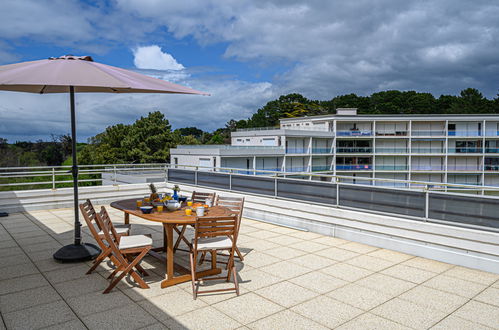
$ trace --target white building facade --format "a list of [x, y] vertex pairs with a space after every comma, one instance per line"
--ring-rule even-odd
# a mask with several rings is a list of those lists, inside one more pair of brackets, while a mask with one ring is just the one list
[[181, 146], [171, 150], [172, 163], [199, 166], [237, 168], [249, 171], [260, 170], [270, 170], [290, 172], [319, 172], [356, 177], [359, 184], [363, 177], [419, 181], [495, 186], [499, 185], [499, 115], [356, 115], [356, 109], [338, 109], [337, 115], [330, 115], [280, 119], [280, 127], [241, 130], [231, 133], [231, 146]]

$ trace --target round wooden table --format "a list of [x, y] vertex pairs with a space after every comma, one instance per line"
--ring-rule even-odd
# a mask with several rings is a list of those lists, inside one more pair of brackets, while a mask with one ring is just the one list
[[[162, 248], [155, 248], [148, 253], [160, 259], [164, 260], [164, 256], [157, 252], [166, 252], [166, 279], [162, 281], [161, 287], [165, 288], [179, 283], [191, 281], [190, 270], [174, 262], [173, 231], [175, 230], [181, 235], [181, 231], [177, 230], [176, 226], [194, 225], [196, 221], [196, 217], [195, 212], [190, 216], [185, 215], [185, 206], [176, 211], [168, 211], [165, 206], [163, 212], [159, 212], [154, 208], [152, 214], [144, 214], [136, 205], [137, 199], [129, 199], [112, 202], [111, 207], [118, 209], [124, 212], [125, 216], [125, 223], [129, 223], [129, 214], [151, 221], [159, 222], [163, 224], [164, 243]], [[221, 206], [214, 206], [205, 210], [205, 216], [229, 216], [232, 212], [228, 208]], [[197, 276], [200, 277], [215, 275], [221, 273], [221, 269], [216, 267], [216, 253], [211, 253], [211, 268], [204, 271], [197, 272]], [[179, 276], [174, 276], [174, 271], [183, 274]]]

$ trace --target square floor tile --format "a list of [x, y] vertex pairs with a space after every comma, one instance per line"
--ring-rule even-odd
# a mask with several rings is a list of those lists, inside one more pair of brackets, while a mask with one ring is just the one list
[[49, 284], [42, 275], [38, 273], [38, 274], [29, 275], [0, 281], [0, 295], [11, 293], [44, 286], [49, 285]]
[[328, 248], [328, 246], [323, 244], [317, 243], [310, 241], [303, 241], [301, 242], [295, 243], [291, 245], [290, 246], [296, 249], [302, 250], [310, 253], [322, 250]]
[[66, 301], [76, 314], [81, 317], [102, 312], [110, 309], [114, 309], [122, 306], [131, 304], [134, 302], [121, 292], [118, 289], [107, 294], [102, 294], [102, 292], [94, 292], [84, 295], [67, 299]]
[[89, 315], [82, 318], [83, 321], [88, 328], [93, 329], [138, 329], [158, 322], [152, 316], [139, 306], [132, 304], [101, 312]]
[[293, 278], [289, 279], [289, 281], [296, 284], [316, 292], [322, 294], [331, 291], [348, 283], [345, 281], [332, 276], [330, 276], [320, 272], [312, 272]]
[[311, 240], [314, 242], [330, 246], [338, 246], [349, 243], [350, 241], [334, 237], [326, 236], [322, 236]]
[[280, 329], [297, 330], [301, 329], [320, 330], [324, 330], [329, 329], [321, 325], [290, 310], [285, 310], [246, 325], [251, 329], [261, 330], [274, 329]]
[[39, 272], [38, 271], [34, 265], [34, 264], [30, 262], [31, 263], [26, 263], [14, 265], [8, 267], [4, 267], [0, 273], [0, 281], [3, 280], [15, 278], [27, 275], [37, 274]]
[[490, 285], [499, 279], [499, 274], [496, 274], [479, 270], [458, 266], [450, 269], [446, 271], [443, 275], [459, 278], [464, 280], [478, 283], [486, 285]]
[[363, 310], [368, 310], [373, 308], [384, 303], [394, 296], [389, 294], [384, 293], [352, 283], [347, 285], [328, 293], [327, 296], [337, 300], [348, 304]]
[[384, 249], [379, 249], [368, 253], [367, 255], [394, 262], [398, 263], [414, 258], [414, 256], [412, 255], [407, 254], [395, 251]]
[[254, 291], [258, 294], [270, 300], [275, 303], [288, 308], [310, 299], [318, 295], [317, 293], [287, 281], [285, 281]]
[[393, 265], [394, 263], [393, 262], [377, 258], [366, 255], [362, 255], [355, 257], [344, 262], [351, 265], [370, 270], [375, 272], [380, 271], [389, 267]]
[[456, 311], [453, 315], [469, 320], [476, 323], [482, 324], [489, 327], [498, 329], [499, 323], [499, 307], [486, 304], [476, 301], [471, 301]]
[[44, 272], [44, 274], [48, 280], [52, 283], [58, 283], [76, 279], [86, 277], [86, 273], [90, 268], [86, 263], [80, 264], [66, 264], [61, 264], [66, 266], [53, 271]]
[[312, 254], [307, 254], [302, 256], [294, 258], [289, 260], [291, 262], [310, 269], [315, 270], [327, 267], [332, 265], [336, 263], [334, 260], [316, 255]]
[[473, 297], [486, 288], [486, 285], [481, 284], [443, 275], [439, 275], [424, 283], [423, 285], [439, 290], [451, 293], [468, 298], [472, 298]]
[[194, 300], [192, 293], [189, 293], [183, 290], [177, 290], [169, 293], [154, 297], [138, 302], [138, 304], [162, 322], [167, 320], [172, 317], [175, 317], [200, 308], [207, 306], [206, 303], [199, 299]]
[[252, 252], [244, 256], [244, 263], [247, 264], [252, 267], [259, 268], [264, 266], [273, 264], [281, 261], [281, 259], [277, 258], [261, 252], [253, 251]]
[[475, 300], [493, 305], [499, 307], [499, 288], [489, 287], [479, 294], [478, 296], [474, 297], [474, 301]]
[[240, 287], [248, 290], [255, 290], [274, 284], [278, 282], [283, 281], [283, 279], [279, 277], [271, 275], [261, 270], [257, 269], [253, 269], [248, 271], [239, 273], [240, 279], [239, 283]]
[[294, 258], [305, 255], [306, 253], [305, 251], [299, 250], [286, 246], [281, 246], [265, 251], [266, 255], [267, 254], [283, 260], [286, 260]]
[[403, 264], [409, 266], [419, 268], [428, 271], [437, 273], [441, 273], [455, 266], [453, 265], [434, 260], [418, 257], [414, 257], [416, 258], [413, 258], [403, 262]]
[[276, 276], [285, 279], [295, 278], [296, 277], [312, 271], [311, 269], [292, 263], [289, 261], [282, 261], [268, 266], [262, 267], [259, 269], [274, 276]]
[[4, 320], [8, 329], [37, 329], [71, 320], [77, 318], [71, 310], [63, 301], [57, 301], [48, 304], [44, 304], [21, 310], [9, 313], [3, 314]]
[[379, 249], [380, 248], [376, 247], [356, 242], [350, 242], [342, 245], [341, 248], [347, 250], [355, 252], [361, 254], [365, 254]]
[[83, 295], [87, 293], [99, 291], [102, 292], [108, 287], [109, 283], [108, 281], [98, 274], [91, 274], [82, 278], [65, 282], [54, 284], [55, 289], [65, 298], [68, 298]]
[[300, 243], [303, 242], [303, 239], [287, 235], [280, 235], [282, 236], [271, 237], [266, 240], [280, 245], [287, 246], [291, 246], [294, 244]]
[[187, 313], [175, 318], [172, 318], [164, 322], [168, 329], [177, 330], [190, 329], [194, 330], [213, 329], [221, 330], [228, 329], [234, 329], [239, 328], [241, 324], [219, 311], [212, 307], [208, 306]]
[[469, 299], [449, 293], [424, 286], [418, 286], [400, 295], [398, 298], [406, 300], [411, 301], [419, 305], [428, 307], [448, 313], [452, 312], [458, 308], [466, 303]]
[[354, 266], [342, 263], [338, 263], [320, 270], [322, 272], [333, 276], [346, 281], [353, 282], [358, 280], [361, 278], [368, 276], [374, 272], [365, 269], [359, 268]]
[[285, 309], [279, 305], [272, 302], [267, 299], [253, 293], [248, 293], [231, 299], [223, 301], [212, 306], [213, 307], [229, 316], [242, 324], [247, 324], [268, 316]]
[[333, 328], [354, 318], [363, 312], [362, 310], [340, 302], [325, 296], [320, 296], [302, 304], [295, 306], [291, 310], [301, 315], [311, 319], [329, 328]]
[[356, 284], [376, 290], [393, 296], [398, 295], [416, 286], [415, 284], [407, 281], [405, 281], [388, 276], [378, 273], [374, 274], [364, 278], [357, 281]]
[[421, 269], [400, 264], [399, 264], [392, 267], [382, 270], [381, 273], [387, 275], [415, 283], [419, 284], [431, 278], [436, 276], [437, 274], [432, 272], [426, 271]]
[[384, 318], [378, 316], [370, 313], [365, 313], [350, 321], [344, 324], [336, 329], [345, 330], [349, 329], [353, 330], [362, 329], [370, 329], [391, 330], [389, 329], [398, 330], [411, 329], [400, 324]]
[[479, 330], [477, 329], [485, 330], [489, 330], [493, 328], [483, 326], [471, 321], [463, 319], [452, 314], [451, 314], [431, 328], [433, 330], [447, 330], [451, 329], [468, 330]]
[[449, 314], [428, 307], [424, 307], [411, 302], [396, 298], [389, 301], [384, 304], [373, 309], [371, 313], [375, 314], [412, 328], [419, 329], [427, 329], [435, 324], [448, 315]]
[[344, 250], [340, 248], [332, 247], [331, 247], [315, 252], [315, 254], [321, 256], [332, 259], [333, 260], [339, 261], [343, 261], [359, 256], [359, 254], [355, 252]]
[[5, 314], [11, 312], [18, 310], [27, 308], [38, 305], [45, 304], [60, 300], [62, 299], [54, 289], [50, 286], [45, 286], [37, 288], [30, 289], [13, 293], [7, 294], [0, 297], [0, 311]]

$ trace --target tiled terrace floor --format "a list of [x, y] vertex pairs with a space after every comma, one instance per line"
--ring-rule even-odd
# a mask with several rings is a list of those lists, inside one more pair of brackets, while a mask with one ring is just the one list
[[[144, 265], [154, 274], [147, 279], [152, 289], [145, 290], [134, 287], [132, 283], [124, 281], [108, 295], [101, 294], [107, 285], [106, 275], [110, 272], [104, 267], [92, 275], [84, 275], [90, 264], [58, 264], [52, 258], [52, 254], [61, 246], [72, 241], [72, 209], [57, 209], [16, 214], [0, 219], [0, 306], [1, 316], [0, 329], [34, 329], [39, 328], [62, 329], [162, 329], [166, 328], [215, 329], [247, 328], [256, 329], [409, 329], [480, 329], [499, 328], [499, 275], [478, 271], [348, 241], [244, 219], [238, 244], [246, 256], [243, 263], [238, 263], [241, 291], [241, 295], [230, 294], [201, 296], [195, 302], [192, 298], [190, 282], [165, 289], [159, 287], [164, 271], [164, 265], [148, 256]], [[161, 226], [133, 217], [133, 233], [152, 233], [156, 245], [162, 245]], [[114, 210], [110, 212], [115, 222], [122, 222], [122, 214]], [[186, 254], [180, 253], [177, 259], [187, 265]], [[85, 233], [85, 242], [92, 239]]]

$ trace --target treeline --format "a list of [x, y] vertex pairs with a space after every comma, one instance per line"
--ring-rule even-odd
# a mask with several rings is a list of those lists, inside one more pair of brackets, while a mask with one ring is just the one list
[[[71, 155], [71, 137], [68, 135], [52, 136], [52, 141], [47, 142], [40, 140], [34, 142], [18, 141], [9, 145], [7, 140], [3, 138], [0, 138], [0, 167], [18, 167], [41, 166], [57, 166], [63, 164], [67, 158]], [[85, 144], [79, 144], [80, 148]]]
[[[257, 111], [247, 120], [229, 120], [225, 126], [210, 133], [194, 127], [189, 127], [172, 130], [168, 121], [160, 111], [153, 112], [129, 125], [119, 124], [109, 127], [103, 132], [89, 139], [87, 146], [79, 143], [78, 156], [80, 164], [148, 163], [169, 161], [169, 150], [180, 144], [230, 144], [230, 132], [237, 129], [272, 126], [278, 126], [280, 118], [286, 118], [317, 115], [334, 114], [337, 108], [358, 108], [358, 114], [464, 114], [499, 113], [499, 96], [493, 99], [487, 99], [477, 89], [469, 88], [462, 91], [456, 96], [446, 94], [436, 98], [431, 94], [412, 91], [386, 91], [375, 93], [369, 96], [359, 96], [355, 94], [340, 95], [328, 100], [310, 100], [299, 94], [288, 94], [269, 102]], [[0, 139], [0, 166], [17, 166], [60, 165], [71, 153], [71, 138], [65, 135], [53, 138], [51, 142], [18, 142], [8, 145], [4, 139]]]

